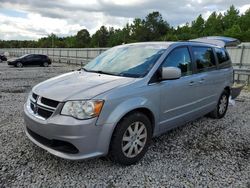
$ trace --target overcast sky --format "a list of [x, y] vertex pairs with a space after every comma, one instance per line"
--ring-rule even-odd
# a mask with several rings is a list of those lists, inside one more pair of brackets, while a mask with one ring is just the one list
[[106, 27], [112, 26], [116, 28], [123, 27], [127, 22], [131, 23], [135, 17], [144, 18], [149, 12], [158, 11], [162, 14], [164, 19], [174, 26], [180, 25], [193, 20], [201, 13], [205, 19], [212, 11], [222, 12], [229, 8], [229, 6], [233, 4], [243, 13], [250, 7], [250, 0], [0, 0], [0, 39], [8, 40], [13, 39], [23, 40], [24, 39], [38, 39], [52, 33], [61, 36], [75, 35], [80, 29], [86, 28], [92, 34], [103, 25], [108, 26]]

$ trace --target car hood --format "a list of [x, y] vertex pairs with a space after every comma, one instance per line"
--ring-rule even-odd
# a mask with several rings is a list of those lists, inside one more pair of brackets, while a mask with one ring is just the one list
[[20, 58], [11, 58], [7, 61], [12, 62], [13, 62], [19, 59]]
[[134, 78], [122, 77], [88, 72], [82, 71], [76, 71], [67, 73], [47, 80], [37, 85], [33, 88], [33, 92], [43, 97], [62, 102], [69, 100], [73, 100], [90, 99], [98, 95], [115, 88], [132, 82], [136, 79]]

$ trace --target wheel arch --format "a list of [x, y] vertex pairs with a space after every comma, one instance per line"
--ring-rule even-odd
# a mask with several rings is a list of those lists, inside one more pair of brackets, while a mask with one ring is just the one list
[[145, 107], [140, 107], [136, 108], [132, 110], [131, 110], [122, 116], [115, 126], [116, 129], [118, 123], [121, 121], [122, 121], [122, 119], [132, 113], [138, 112], [142, 113], [148, 117], [151, 123], [152, 129], [152, 134], [154, 133], [155, 125], [155, 118], [153, 112], [149, 109]]
[[231, 88], [228, 86], [227, 86], [223, 89], [228, 92], [229, 96], [231, 93]]
[[115, 125], [115, 126], [112, 132], [109, 144], [108, 151], [110, 151], [111, 144], [113, 137], [114, 134], [117, 128], [117, 126], [124, 118], [130, 114], [137, 112], [138, 112], [142, 113], [148, 117], [151, 123], [152, 129], [152, 135], [154, 135], [155, 129], [155, 117], [152, 111], [149, 109], [145, 107], [140, 107], [133, 109], [124, 114], [117, 122]]

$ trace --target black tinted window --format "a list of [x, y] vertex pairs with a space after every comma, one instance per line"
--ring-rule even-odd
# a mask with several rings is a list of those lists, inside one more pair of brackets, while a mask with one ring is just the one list
[[226, 49], [220, 48], [215, 48], [215, 50], [218, 60], [219, 64], [221, 64], [227, 62], [229, 59], [229, 57], [226, 51], [224, 50]]
[[201, 72], [205, 71], [210, 70], [210, 68], [216, 67], [216, 64], [212, 48], [206, 47], [193, 47], [192, 50], [193, 50], [194, 58], [198, 71]]
[[39, 55], [39, 58], [42, 59], [46, 59], [46, 56], [42, 55]]
[[167, 57], [164, 61], [163, 66], [164, 67], [177, 67], [181, 69], [182, 75], [188, 75], [192, 74], [192, 67], [190, 55], [187, 47], [180, 47], [182, 48], [177, 48], [172, 51]]
[[33, 58], [33, 55], [29, 55], [23, 58], [29, 59]]

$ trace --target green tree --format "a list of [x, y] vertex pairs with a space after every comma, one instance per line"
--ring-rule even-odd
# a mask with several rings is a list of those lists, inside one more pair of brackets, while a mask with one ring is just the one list
[[55, 47], [55, 41], [57, 37], [56, 35], [52, 33], [53, 34], [51, 34], [46, 37], [44, 37], [38, 40], [38, 46], [42, 48], [50, 48]]
[[206, 22], [205, 21], [204, 35], [208, 36], [213, 35], [219, 35], [223, 34], [223, 27], [222, 16], [220, 13], [217, 17], [217, 13], [215, 12], [213, 12], [208, 18]]
[[101, 26], [99, 30], [97, 30], [95, 34], [92, 37], [91, 42], [91, 46], [94, 47], [107, 47], [109, 37], [109, 33], [106, 27], [105, 26]]
[[239, 10], [236, 9], [234, 5], [231, 5], [229, 9], [224, 15], [223, 20], [222, 18], [223, 22], [223, 23], [225, 30], [232, 28], [232, 26], [237, 24], [239, 20], [240, 16], [239, 14]]
[[236, 38], [242, 40], [242, 32], [240, 27], [237, 23], [236, 25], [234, 25], [230, 28], [225, 31], [224, 34], [226, 36]]
[[158, 40], [170, 30], [170, 28], [169, 24], [165, 21], [163, 20], [162, 15], [158, 12], [152, 12], [146, 16], [145, 22], [145, 26], [146, 30], [145, 32], [147, 32], [147, 36], [146, 40], [148, 41], [153, 40]]
[[246, 13], [242, 15], [239, 20], [240, 27], [242, 30], [243, 31], [247, 31], [250, 27], [250, 8], [245, 12]]
[[191, 31], [192, 33], [198, 37], [200, 37], [204, 35], [205, 21], [202, 16], [201, 14], [200, 14], [195, 21], [192, 22]]
[[176, 30], [176, 34], [178, 38], [178, 40], [188, 40], [192, 38], [196, 38], [191, 34], [191, 26], [190, 28], [189, 23], [187, 23], [183, 26], [182, 27], [178, 26]]
[[64, 41], [66, 45], [67, 48], [72, 48], [77, 46], [76, 43], [76, 36], [69, 36], [67, 37], [66, 37]]
[[[131, 29], [132, 37], [131, 35], [132, 40], [142, 42], [142, 41], [146, 41], [147, 39], [147, 34], [146, 30], [145, 21], [139, 18], [135, 18], [133, 21], [133, 22], [130, 27]], [[127, 25], [127, 28], [129, 31], [128, 27]]]
[[90, 42], [90, 35], [87, 29], [83, 29], [79, 31], [78, 31], [76, 36], [76, 40], [75, 43], [76, 41], [75, 47], [81, 48], [88, 47]]

